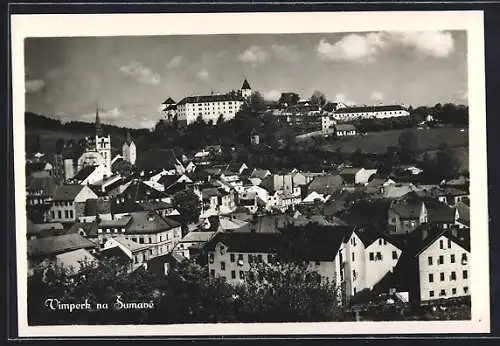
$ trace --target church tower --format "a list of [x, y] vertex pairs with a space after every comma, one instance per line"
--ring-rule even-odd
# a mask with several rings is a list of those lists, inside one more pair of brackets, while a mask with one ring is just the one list
[[105, 135], [103, 131], [99, 116], [99, 110], [97, 106], [96, 110], [95, 131], [96, 131], [95, 136], [95, 141], [96, 151], [102, 156], [104, 160], [104, 164], [106, 168], [111, 169], [111, 139], [109, 134]]
[[130, 132], [127, 132], [126, 138], [124, 143], [122, 147], [122, 155], [124, 160], [132, 164], [133, 165], [135, 165], [136, 159], [136, 146], [130, 134]]
[[252, 92], [252, 90], [247, 80], [248, 79], [245, 79], [242, 86], [241, 90], [241, 94], [243, 98], [247, 99], [251, 96]]

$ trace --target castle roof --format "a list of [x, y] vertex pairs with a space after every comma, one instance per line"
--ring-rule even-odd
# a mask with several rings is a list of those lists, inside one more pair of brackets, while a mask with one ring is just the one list
[[246, 78], [244, 81], [241, 89], [243, 90], [247, 90], [251, 89], [251, 88]]
[[239, 101], [243, 102], [244, 100], [241, 96], [237, 95], [229, 94], [224, 94], [222, 95], [210, 95], [192, 96], [186, 97], [181, 100], [177, 105], [181, 105], [189, 103], [199, 103], [216, 102], [235, 101]]

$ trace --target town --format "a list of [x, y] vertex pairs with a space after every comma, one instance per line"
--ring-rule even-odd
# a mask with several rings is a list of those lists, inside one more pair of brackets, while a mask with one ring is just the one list
[[[53, 315], [42, 306], [47, 294], [57, 292], [69, 300], [102, 299], [114, 300], [116, 296], [155, 301], [155, 313], [130, 315], [133, 322], [248, 322], [434, 319], [470, 319], [470, 208], [468, 167], [459, 164], [449, 138], [467, 138], [467, 108], [448, 104], [415, 108], [402, 104], [350, 105], [340, 101], [330, 102], [320, 91], [305, 99], [293, 92], [283, 92], [278, 102], [267, 102], [245, 79], [239, 90], [186, 97], [176, 102], [170, 96], [163, 102], [161, 118], [153, 130], [139, 133], [132, 129], [113, 130], [102, 122], [97, 108], [91, 134], [79, 141], [59, 139], [48, 151], [40, 140], [27, 144], [26, 179], [28, 286], [32, 322], [41, 324], [62, 321], [78, 323], [130, 323], [117, 315], [101, 316], [96, 312]], [[381, 141], [382, 151], [370, 151], [370, 141]], [[425, 147], [433, 137], [442, 138], [434, 147]], [[354, 142], [368, 144], [367, 148], [352, 147]], [[392, 135], [396, 143], [383, 144]]]

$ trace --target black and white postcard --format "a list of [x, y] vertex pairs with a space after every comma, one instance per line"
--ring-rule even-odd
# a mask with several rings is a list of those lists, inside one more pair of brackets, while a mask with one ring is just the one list
[[483, 13], [478, 11], [432, 12], [214, 13], [210, 14], [12, 15], [12, 77], [15, 168], [18, 318], [20, 336], [189, 336], [406, 334], [429, 333], [488, 333], [490, 328], [486, 151], [486, 124]]

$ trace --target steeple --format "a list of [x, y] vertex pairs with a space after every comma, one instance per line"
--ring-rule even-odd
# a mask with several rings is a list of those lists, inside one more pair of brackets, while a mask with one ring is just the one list
[[127, 131], [126, 138], [125, 140], [128, 145], [130, 145], [133, 141], [133, 140], [129, 131]]
[[250, 90], [251, 88], [246, 78], [245, 77], [241, 90]]
[[96, 109], [96, 116], [95, 125], [96, 135], [98, 136], [102, 136], [102, 129], [99, 117], [99, 109], [97, 104]]

